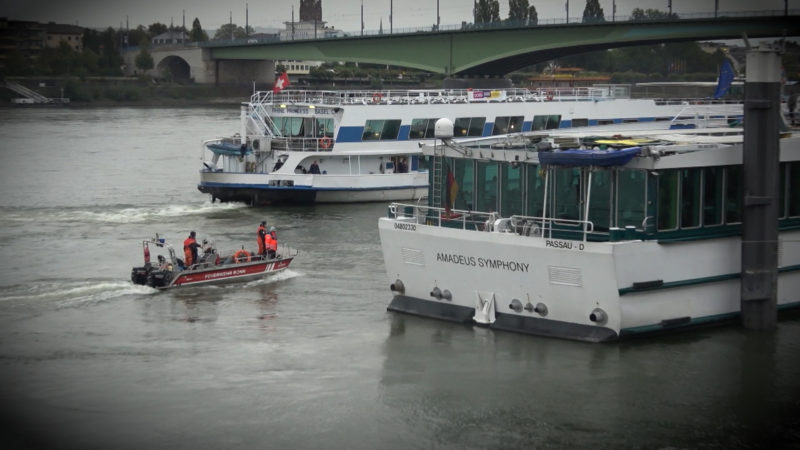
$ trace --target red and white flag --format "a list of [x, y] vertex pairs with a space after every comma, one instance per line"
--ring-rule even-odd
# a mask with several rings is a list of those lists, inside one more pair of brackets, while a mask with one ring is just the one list
[[284, 89], [290, 84], [287, 73], [283, 72], [276, 80], [273, 89], [273, 93], [277, 94], [279, 92]]

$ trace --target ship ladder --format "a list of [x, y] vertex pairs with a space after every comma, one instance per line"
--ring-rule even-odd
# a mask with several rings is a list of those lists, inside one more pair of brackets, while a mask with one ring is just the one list
[[493, 292], [484, 292], [476, 291], [477, 300], [475, 308], [475, 313], [473, 317], [473, 321], [481, 325], [490, 325], [494, 323], [496, 319], [495, 314], [495, 296]]
[[432, 178], [432, 185], [434, 188], [431, 193], [432, 195], [431, 205], [436, 208], [443, 206], [442, 201], [442, 191], [447, 188], [442, 184], [443, 180], [443, 156], [435, 155], [433, 159]]

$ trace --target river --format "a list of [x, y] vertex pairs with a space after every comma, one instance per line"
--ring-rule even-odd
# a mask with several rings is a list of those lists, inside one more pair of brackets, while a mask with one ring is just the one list
[[[533, 337], [459, 325], [386, 312], [391, 295], [380, 251], [376, 220], [386, 212], [386, 204], [253, 208], [237, 204], [213, 204], [197, 190], [201, 140], [238, 131], [238, 108], [56, 108], [0, 109], [0, 249], [0, 438], [6, 448], [123, 449], [334, 448], [362, 449], [613, 448], [723, 448], [800, 446], [800, 316], [784, 316], [775, 332], [749, 333], [736, 324], [632, 341], [600, 345]], [[255, 246], [256, 227], [262, 219], [277, 227], [279, 240], [300, 250], [290, 269], [270, 279], [242, 284], [161, 292], [129, 283], [130, 267], [142, 264], [141, 241], [156, 234], [178, 243], [192, 230], [221, 247]]]

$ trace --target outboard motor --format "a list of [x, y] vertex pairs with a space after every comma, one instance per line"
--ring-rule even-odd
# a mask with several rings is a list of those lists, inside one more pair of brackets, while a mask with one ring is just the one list
[[166, 286], [169, 282], [170, 278], [170, 272], [163, 270], [159, 270], [149, 273], [148, 280], [147, 284], [151, 287], [155, 288], [162, 287]]
[[146, 285], [148, 278], [148, 271], [146, 267], [133, 267], [131, 273], [131, 280], [134, 284], [141, 285]]

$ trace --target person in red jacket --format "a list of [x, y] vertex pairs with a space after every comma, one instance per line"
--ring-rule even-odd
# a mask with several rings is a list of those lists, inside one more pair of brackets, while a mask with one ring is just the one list
[[265, 257], [267, 254], [267, 248], [265, 239], [268, 233], [266, 227], [266, 221], [262, 221], [258, 227], [257, 232], [258, 254]]
[[184, 240], [184, 245], [185, 267], [189, 267], [193, 264], [197, 262], [198, 249], [200, 246], [195, 239], [196, 235], [195, 231], [191, 231], [188, 238]]
[[277, 249], [277, 238], [276, 231], [275, 227], [271, 227], [269, 232], [266, 236], [265, 240], [267, 248], [267, 256], [271, 259], [276, 257]]

